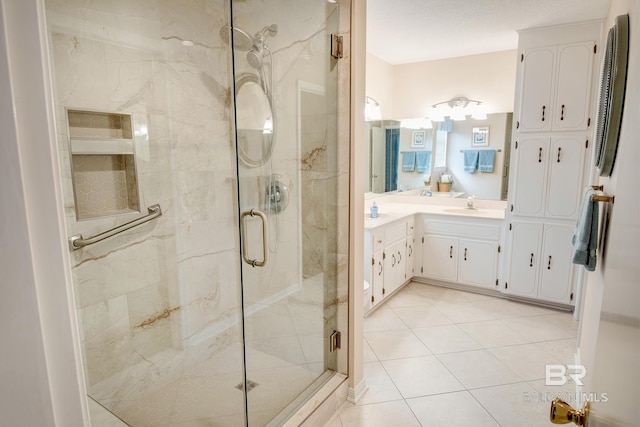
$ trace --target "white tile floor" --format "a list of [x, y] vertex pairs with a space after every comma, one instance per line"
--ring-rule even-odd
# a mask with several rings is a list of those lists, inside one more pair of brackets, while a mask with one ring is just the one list
[[357, 405], [347, 403], [325, 427], [466, 426], [549, 426], [548, 414], [551, 396], [575, 391], [575, 384], [569, 383], [563, 387], [545, 387], [545, 364], [573, 364], [578, 322], [568, 313], [477, 294], [411, 282], [365, 319], [364, 374], [368, 390]]

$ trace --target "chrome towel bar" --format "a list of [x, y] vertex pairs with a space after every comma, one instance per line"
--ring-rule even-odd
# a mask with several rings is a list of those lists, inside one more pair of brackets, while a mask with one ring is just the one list
[[86, 239], [80, 234], [72, 236], [68, 239], [70, 251], [76, 250], [81, 248], [98, 242], [132, 228], [152, 220], [162, 215], [160, 204], [156, 204], [148, 207], [148, 214], [142, 217], [133, 220]]

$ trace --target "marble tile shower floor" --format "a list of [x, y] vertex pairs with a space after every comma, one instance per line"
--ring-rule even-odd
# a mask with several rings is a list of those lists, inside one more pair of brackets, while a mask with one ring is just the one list
[[575, 392], [575, 385], [569, 382], [563, 387], [546, 387], [545, 380], [545, 364], [573, 364], [578, 322], [568, 313], [482, 295], [411, 282], [365, 319], [364, 374], [368, 390], [357, 405], [346, 403], [325, 427], [494, 426], [510, 427], [533, 426], [549, 426], [548, 414], [551, 396]]
[[[279, 302], [262, 307], [249, 316], [246, 325], [246, 341], [247, 378], [255, 384], [248, 394], [250, 408], [249, 421], [251, 425], [265, 425], [304, 389], [324, 372], [323, 350], [325, 345], [323, 315], [322, 292], [315, 292], [315, 283], [306, 283], [306, 288], [283, 299]], [[194, 348], [185, 354], [174, 349], [171, 355], [164, 356], [167, 365], [172, 364], [170, 381], [151, 390], [141, 386], [141, 391], [119, 401], [117, 414], [126, 424], [116, 418], [92, 400], [90, 406], [93, 427], [188, 427], [211, 426], [244, 426], [244, 408], [243, 391], [237, 386], [243, 382], [242, 357], [242, 347], [240, 343], [233, 343], [211, 356], [208, 348]], [[134, 383], [141, 379], [131, 378], [130, 383]], [[155, 375], [143, 371], [143, 376]], [[110, 402], [105, 400], [105, 406], [109, 407]], [[308, 291], [313, 284], [312, 292]]]

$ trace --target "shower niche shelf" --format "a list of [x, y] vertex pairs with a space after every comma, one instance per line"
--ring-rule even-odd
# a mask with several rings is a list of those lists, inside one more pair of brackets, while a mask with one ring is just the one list
[[76, 216], [78, 220], [102, 217], [140, 211], [139, 195], [132, 117], [128, 114], [67, 109], [69, 143]]

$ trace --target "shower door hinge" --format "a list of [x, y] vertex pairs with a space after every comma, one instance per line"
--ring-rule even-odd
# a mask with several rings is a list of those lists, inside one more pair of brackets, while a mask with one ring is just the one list
[[336, 350], [341, 348], [341, 333], [338, 331], [334, 330], [330, 336], [329, 345], [329, 351], [332, 352]]
[[343, 57], [343, 36], [335, 35], [336, 34], [331, 34], [331, 54], [334, 58], [339, 59]]

